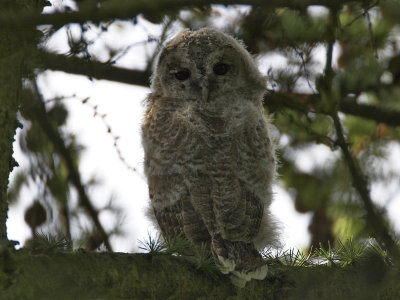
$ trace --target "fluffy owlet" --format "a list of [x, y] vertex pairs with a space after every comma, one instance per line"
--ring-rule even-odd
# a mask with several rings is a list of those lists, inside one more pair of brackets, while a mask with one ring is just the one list
[[251, 57], [242, 44], [230, 36], [213, 29], [201, 29], [196, 31], [184, 31], [167, 43], [159, 55], [157, 65], [152, 78], [151, 93], [146, 100], [147, 110], [142, 127], [142, 137], [145, 154], [145, 170], [148, 180], [152, 209], [163, 236], [172, 236], [182, 233], [194, 244], [208, 244], [221, 271], [243, 282], [253, 279], [263, 279], [267, 272], [267, 266], [257, 250], [276, 242], [275, 226], [269, 210], [272, 196], [271, 186], [275, 176], [276, 164], [274, 145], [270, 137], [269, 126], [265, 117], [262, 102], [266, 80], [260, 73]]

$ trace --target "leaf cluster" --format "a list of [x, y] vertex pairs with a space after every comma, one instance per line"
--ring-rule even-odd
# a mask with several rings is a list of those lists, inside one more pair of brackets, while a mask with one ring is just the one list
[[147, 240], [139, 240], [139, 249], [140, 249], [153, 256], [160, 255], [169, 255], [181, 257], [197, 270], [205, 273], [214, 278], [220, 274], [216, 265], [215, 264], [213, 256], [208, 245], [204, 244], [199, 246], [192, 244], [182, 233], [175, 236], [163, 238], [159, 235], [153, 238], [149, 232]]

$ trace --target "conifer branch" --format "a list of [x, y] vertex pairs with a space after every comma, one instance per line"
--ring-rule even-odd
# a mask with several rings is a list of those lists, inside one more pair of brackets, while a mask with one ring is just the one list
[[356, 189], [363, 203], [366, 213], [367, 226], [369, 226], [370, 230], [376, 234], [375, 238], [386, 247], [394, 259], [400, 258], [400, 251], [390, 234], [386, 226], [383, 218], [374, 205], [370, 196], [370, 192], [368, 186], [368, 181], [362, 171], [356, 159], [350, 150], [347, 142], [345, 138], [344, 132], [339, 118], [337, 112], [331, 114], [337, 135], [337, 143], [341, 149], [352, 178], [354, 188]]
[[[142, 13], [150, 15], [159, 14], [167, 14], [170, 12], [174, 12], [187, 7], [199, 7], [213, 4], [230, 5], [246, 5], [259, 6], [271, 8], [284, 7], [291, 7], [303, 9], [309, 6], [317, 5], [332, 8], [341, 8], [345, 3], [355, 2], [352, 0], [275, 0], [221, 0], [217, 1], [205, 0], [178, 0], [174, 1], [164, 0], [142, 0], [128, 1], [110, 0], [99, 5], [95, 2], [89, 1], [83, 1], [79, 3], [79, 12], [74, 12], [47, 14], [38, 15], [29, 11], [22, 11], [17, 14], [12, 11], [4, 11], [0, 13], [0, 26], [28, 27], [38, 25], [46, 24], [53, 25], [57, 27], [72, 23], [84, 23], [90, 21], [96, 23], [113, 19], [130, 19]], [[367, 4], [371, 1], [365, 0], [359, 0], [358, 2]]]
[[[139, 70], [132, 70], [94, 61], [89, 61], [75, 57], [67, 57], [63, 55], [46, 52], [40, 52], [40, 59], [39, 68], [87, 76], [93, 78], [106, 80], [148, 87], [150, 82], [149, 78], [151, 74], [147, 71]], [[323, 113], [328, 113], [321, 108], [321, 96], [318, 94], [308, 94], [285, 92], [277, 92], [270, 90], [265, 97], [265, 105], [273, 110], [281, 108], [288, 108], [306, 113], [311, 110]], [[400, 111], [390, 110], [373, 105], [359, 104], [352, 97], [348, 96], [343, 98], [339, 104], [339, 111], [363, 118], [373, 120], [380, 123], [385, 123], [392, 126], [400, 126]]]
[[149, 72], [140, 70], [131, 70], [96, 61], [90, 61], [75, 57], [68, 57], [64, 55], [51, 53], [43, 51], [38, 53], [39, 62], [38, 67], [44, 69], [48, 69], [56, 71], [62, 71], [68, 73], [82, 75], [92, 78], [101, 79], [130, 84], [148, 87], [150, 82], [149, 79], [151, 74]]
[[81, 179], [80, 174], [76, 167], [72, 157], [70, 151], [59, 133], [50, 122], [47, 115], [44, 103], [41, 99], [41, 95], [35, 82], [33, 88], [34, 86], [35, 95], [30, 99], [24, 102], [26, 106], [26, 110], [29, 110], [43, 130], [43, 132], [47, 135], [48, 139], [52, 142], [56, 151], [63, 159], [69, 172], [69, 179], [78, 192], [80, 205], [83, 207], [93, 222], [98, 232], [108, 251], [112, 252], [112, 247], [109, 241], [109, 238], [99, 219], [98, 212], [92, 204], [89, 197], [86, 192], [85, 187]]
[[[265, 96], [265, 105], [274, 110], [281, 108], [287, 108], [305, 113], [312, 111], [328, 114], [326, 110], [321, 107], [321, 98], [320, 94], [307, 94], [286, 92], [282, 93], [271, 91]], [[338, 104], [338, 110], [341, 112], [366, 119], [372, 120], [380, 123], [384, 123], [393, 126], [400, 126], [400, 111], [395, 110], [391, 110], [374, 105], [364, 104], [360, 104], [355, 101], [353, 97], [347, 96], [340, 100]]]
[[[390, 234], [383, 217], [377, 210], [370, 197], [369, 184], [368, 180], [359, 166], [357, 158], [353, 155], [346, 139], [342, 125], [339, 118], [338, 112], [341, 95], [338, 92], [338, 88], [333, 86], [333, 78], [334, 76], [332, 66], [333, 43], [328, 43], [326, 52], [327, 54], [326, 64], [324, 72], [324, 77], [320, 80], [318, 89], [322, 96], [322, 104], [332, 119], [336, 133], [337, 139], [337, 144], [342, 151], [344, 159], [350, 172], [353, 186], [356, 190], [363, 204], [366, 214], [366, 223], [369, 230], [374, 233], [377, 240], [391, 255], [393, 259], [397, 261], [400, 257], [400, 251], [391, 235]], [[334, 30], [337, 26], [337, 15], [335, 11], [331, 11], [330, 18], [331, 22], [331, 35], [333, 41], [334, 39]]]

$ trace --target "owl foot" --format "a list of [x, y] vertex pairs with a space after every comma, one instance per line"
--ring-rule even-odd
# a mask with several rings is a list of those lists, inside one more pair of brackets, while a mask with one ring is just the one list
[[262, 280], [265, 278], [268, 272], [268, 267], [266, 263], [261, 256], [255, 249], [252, 244], [247, 244], [241, 243], [240, 248], [238, 245], [239, 251], [239, 258], [234, 271], [230, 272], [234, 275], [247, 281], [250, 281], [251, 279]]
[[232, 259], [228, 259], [221, 256], [217, 256], [219, 266], [218, 266], [222, 274], [227, 274], [231, 272], [234, 271], [236, 265], [234, 260]]
[[263, 280], [266, 276], [268, 272], [268, 268], [267, 265], [263, 265], [251, 271], [245, 272], [247, 271], [241, 270], [235, 270], [230, 273], [230, 279], [232, 283], [236, 286], [241, 288], [245, 287], [246, 283], [251, 280], [254, 279], [259, 280]]
[[265, 264], [254, 269], [249, 271], [241, 270], [235, 270], [231, 272], [233, 275], [246, 281], [250, 281], [251, 279], [262, 280], [265, 278], [268, 272], [268, 266]]
[[241, 288], [245, 287], [246, 283], [253, 279], [259, 280], [263, 280], [266, 276], [268, 271], [268, 269], [267, 265], [263, 265], [252, 271], [248, 272], [235, 270], [230, 273], [230, 279], [232, 283], [233, 284], [238, 287]]
[[233, 258], [229, 256], [229, 251], [225, 244], [223, 239], [218, 235], [219, 236], [214, 236], [212, 239], [212, 251], [215, 258], [216, 258], [217, 264], [220, 270], [223, 274], [227, 274], [231, 272], [235, 269], [236, 264], [234, 258]]
[[246, 283], [252, 279], [263, 280], [266, 276], [268, 272], [268, 267], [257, 250], [254, 247], [251, 243], [239, 242], [232, 242], [224, 239], [220, 236], [214, 236], [212, 239], [212, 247], [213, 253], [216, 258], [220, 270], [224, 275], [229, 273], [232, 281], [236, 286], [243, 287]]

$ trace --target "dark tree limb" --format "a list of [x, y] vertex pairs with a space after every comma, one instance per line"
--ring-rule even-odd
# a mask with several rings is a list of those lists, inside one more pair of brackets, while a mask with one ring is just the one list
[[[59, 27], [71, 23], [84, 23], [90, 21], [96, 23], [113, 19], [129, 19], [134, 17], [141, 13], [151, 15], [155, 12], [158, 14], [165, 14], [179, 10], [188, 7], [193, 7], [213, 4], [232, 5], [248, 5], [268, 7], [272, 8], [281, 7], [305, 8], [309, 6], [316, 5], [338, 8], [347, 3], [355, 2], [351, 0], [271, 0], [267, 1], [263, 0], [221, 0], [217, 1], [205, 0], [178, 0], [174, 1], [164, 0], [145, 0], [125, 1], [111, 0], [106, 2], [102, 2], [99, 7], [96, 2], [86, 1], [80, 3], [80, 12], [59, 13], [42, 15], [33, 14], [28, 12], [18, 13], [18, 15], [11, 11], [6, 10], [0, 13], [0, 27], [6, 24], [18, 27], [25, 26], [32, 26], [44, 24], [50, 24]], [[364, 0], [359, 0], [358, 2], [368, 4], [372, 1]]]
[[[94, 78], [148, 87], [150, 82], [149, 78], [151, 74], [147, 71], [126, 69], [94, 61], [88, 61], [74, 57], [67, 57], [63, 55], [45, 52], [39, 54], [40, 59], [39, 68], [87, 76]], [[321, 96], [318, 94], [284, 93], [269, 91], [265, 97], [265, 105], [273, 110], [281, 108], [288, 108], [306, 113], [312, 110], [317, 112], [328, 113], [321, 107]], [[400, 126], [400, 111], [386, 109], [378, 106], [363, 104], [359, 104], [351, 97], [345, 97], [339, 104], [339, 109], [341, 112], [372, 120], [394, 126]]]
[[56, 71], [62, 71], [68, 73], [82, 75], [98, 79], [102, 79], [124, 83], [138, 85], [148, 87], [149, 85], [149, 78], [151, 74], [145, 71], [137, 70], [131, 70], [114, 66], [112, 65], [94, 61], [88, 61], [80, 58], [45, 52], [39, 52], [39, 59], [40, 57], [39, 68], [48, 69]]
[[112, 247], [109, 241], [109, 238], [99, 219], [98, 212], [93, 206], [86, 191], [81, 179], [80, 174], [74, 162], [70, 152], [63, 139], [58, 131], [50, 121], [47, 116], [46, 110], [40, 94], [35, 83], [34, 85], [36, 95], [32, 95], [31, 99], [24, 99], [23, 105], [25, 110], [29, 112], [32, 117], [36, 120], [41, 127], [48, 138], [53, 144], [56, 151], [64, 161], [68, 170], [69, 179], [78, 192], [80, 204], [85, 210], [93, 222], [95, 227], [106, 247], [112, 253]]
[[337, 143], [341, 149], [352, 178], [354, 188], [357, 190], [366, 212], [366, 219], [369, 230], [373, 232], [377, 240], [382, 243], [389, 252], [392, 258], [396, 259], [400, 258], [400, 251], [385, 225], [385, 222], [382, 216], [373, 204], [368, 186], [368, 181], [362, 171], [356, 159], [349, 149], [340, 120], [337, 113], [333, 113], [331, 116], [334, 124], [337, 136]]
[[348, 97], [341, 101], [339, 105], [339, 110], [344, 113], [348, 113], [349, 114], [367, 119], [373, 120], [380, 123], [385, 123], [389, 125], [396, 126], [400, 126], [400, 111], [387, 109], [373, 105], [361, 104], [356, 103], [352, 98]]
[[379, 259], [373, 257], [353, 266], [341, 267], [313, 266], [271, 266], [269, 276], [264, 280], [252, 280], [243, 288], [237, 288], [232, 285], [228, 277], [221, 274], [211, 274], [202, 268], [190, 263], [182, 257], [163, 254], [138, 254], [86, 252], [78, 251], [71, 253], [41, 253], [33, 256], [28, 249], [6, 253], [9, 264], [7, 272], [0, 275], [1, 298], [10, 300], [97, 299], [217, 299], [246, 300], [261, 299], [267, 300], [279, 299], [398, 299], [399, 292], [398, 277], [387, 269]]
[[[321, 96], [318, 94], [286, 93], [278, 93], [272, 91], [265, 96], [265, 105], [273, 109], [288, 108], [305, 113], [312, 111], [320, 112], [325, 114], [329, 113], [321, 106]], [[379, 123], [385, 123], [392, 126], [400, 126], [400, 111], [395, 110], [391, 110], [374, 105], [364, 104], [360, 104], [355, 101], [353, 97], [347, 96], [340, 100], [338, 107], [338, 111], [348, 114], [375, 121]]]

